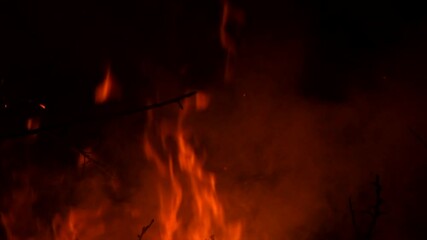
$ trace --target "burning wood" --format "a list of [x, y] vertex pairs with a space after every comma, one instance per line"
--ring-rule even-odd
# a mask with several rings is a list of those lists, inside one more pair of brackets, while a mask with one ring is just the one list
[[146, 226], [143, 227], [140, 234], [138, 236], [138, 240], [142, 240], [142, 239], [143, 236], [146, 232], [151, 226], [154, 222], [154, 219], [152, 219], [150, 223]]

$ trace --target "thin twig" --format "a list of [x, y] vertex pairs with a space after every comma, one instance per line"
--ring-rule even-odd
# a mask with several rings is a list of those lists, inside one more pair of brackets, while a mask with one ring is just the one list
[[353, 208], [351, 198], [349, 200], [349, 206], [352, 219], [353, 229], [354, 227], [356, 238], [356, 240], [371, 240], [373, 237], [374, 230], [377, 224], [378, 219], [382, 214], [383, 216], [384, 212], [382, 212], [381, 207], [382, 206], [384, 202], [381, 196], [382, 188], [379, 175], [376, 175], [375, 181], [372, 183], [375, 189], [375, 204], [368, 209], [368, 211], [363, 211], [367, 213], [368, 213], [371, 218], [371, 222], [368, 225], [366, 232], [362, 233], [358, 229], [355, 217], [355, 212]]
[[143, 227], [140, 234], [138, 236], [138, 240], [142, 240], [142, 239], [143, 236], [146, 232], [151, 226], [154, 222], [154, 219], [152, 219], [150, 223], [146, 226]]
[[91, 163], [93, 164], [106, 175], [111, 178], [115, 175], [114, 174], [112, 170], [108, 169], [108, 167], [100, 161], [93, 157], [87, 152], [76, 146], [72, 144], [68, 141], [63, 138], [57, 136], [53, 134], [48, 134], [46, 135], [53, 139], [56, 143], [60, 143], [66, 147], [72, 150], [83, 157], [85, 159], [84, 166], [84, 168], [87, 164]]
[[373, 183], [375, 190], [375, 196], [376, 198], [374, 206], [372, 206], [372, 213], [371, 211], [372, 220], [369, 226], [367, 231], [366, 238], [368, 240], [372, 239], [374, 229], [377, 223], [378, 218], [384, 213], [381, 211], [381, 207], [384, 201], [383, 200], [381, 196], [382, 188], [381, 184], [380, 183], [380, 179], [379, 175], [376, 175], [375, 183], [374, 181]]
[[39, 127], [39, 128], [20, 131], [12, 133], [8, 133], [0, 135], [0, 139], [7, 139], [24, 137], [38, 134], [47, 131], [69, 127], [85, 123], [99, 121], [103, 121], [130, 115], [153, 109], [162, 107], [171, 104], [175, 103], [182, 107], [181, 101], [186, 98], [188, 98], [196, 94], [196, 91], [195, 91], [161, 102], [148, 105], [134, 109], [115, 112], [99, 116], [91, 117], [84, 116], [74, 121], [66, 123], [57, 124], [46, 126]]

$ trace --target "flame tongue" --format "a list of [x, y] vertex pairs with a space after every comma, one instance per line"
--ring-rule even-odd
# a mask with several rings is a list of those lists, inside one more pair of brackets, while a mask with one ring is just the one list
[[96, 87], [95, 94], [95, 103], [98, 104], [102, 104], [119, 97], [120, 93], [118, 85], [116, 81], [114, 80], [110, 67], [106, 69], [105, 77], [101, 83]]
[[[173, 151], [164, 144], [162, 149], [156, 152], [153, 144], [149, 140], [147, 135], [145, 139], [144, 146], [145, 153], [149, 160], [154, 162], [162, 179], [159, 189], [160, 206], [159, 219], [162, 228], [161, 239], [166, 240], [178, 239], [201, 240], [210, 239], [214, 234], [218, 239], [235, 240], [239, 240], [241, 231], [240, 223], [228, 224], [225, 219], [224, 210], [216, 192], [215, 181], [214, 175], [204, 170], [201, 162], [188, 140], [190, 133], [184, 129], [183, 120], [193, 106], [186, 102], [184, 110], [179, 117], [178, 126], [172, 127], [165, 123], [161, 124], [162, 142], [165, 143], [165, 139], [172, 138], [176, 145], [176, 157], [173, 156]], [[164, 151], [168, 153], [168, 157], [163, 157], [160, 151]], [[194, 107], [198, 106], [197, 101]]]

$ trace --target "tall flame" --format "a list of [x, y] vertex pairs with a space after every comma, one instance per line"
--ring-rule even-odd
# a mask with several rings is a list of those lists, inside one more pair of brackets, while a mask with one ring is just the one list
[[[145, 136], [144, 145], [144, 150], [147, 157], [150, 161], [154, 162], [156, 166], [161, 179], [158, 186], [159, 191], [160, 207], [158, 219], [161, 225], [161, 240], [183, 239], [194, 240], [199, 240], [212, 239], [214, 235], [217, 239], [238, 240], [241, 238], [241, 223], [228, 223], [224, 211], [223, 207], [216, 190], [216, 182], [214, 174], [205, 170], [201, 161], [196, 154], [194, 149], [188, 140], [191, 134], [184, 126], [184, 121], [190, 109], [197, 107], [199, 103], [192, 103], [187, 101], [182, 112], [179, 116], [176, 126], [163, 122], [160, 126], [162, 148], [158, 151], [149, 139], [148, 135]], [[174, 140], [176, 149], [172, 149], [167, 145], [166, 140], [171, 138]], [[200, 96], [195, 99], [203, 99], [203, 106], [206, 107], [208, 96]], [[149, 127], [153, 127], [153, 116], [149, 115]]]
[[[148, 160], [155, 166], [154, 178], [158, 192], [157, 197], [158, 209], [147, 209], [141, 202], [140, 195], [136, 195], [137, 200], [135, 205], [134, 200], [124, 203], [118, 203], [108, 198], [104, 193], [106, 186], [104, 176], [92, 176], [81, 179], [74, 190], [75, 196], [60, 209], [53, 208], [48, 222], [32, 210], [39, 200], [43, 199], [44, 195], [38, 195], [36, 189], [33, 190], [33, 180], [40, 177], [37, 169], [20, 173], [16, 178], [22, 187], [15, 189], [5, 202], [5, 210], [1, 209], [0, 214], [0, 227], [4, 228], [8, 240], [21, 240], [25, 239], [44, 240], [80, 240], [119, 239], [127, 234], [126, 230], [130, 230], [136, 233], [143, 215], [150, 214], [155, 218], [157, 231], [153, 230], [149, 238], [160, 240], [205, 240], [209, 239], [236, 240], [241, 240], [242, 225], [240, 221], [232, 221], [227, 218], [224, 208], [216, 189], [216, 179], [213, 173], [204, 169], [203, 159], [199, 157], [189, 139], [193, 139], [190, 131], [186, 128], [185, 121], [192, 110], [205, 110], [208, 106], [211, 98], [206, 94], [199, 93], [192, 101], [185, 101], [183, 105], [184, 110], [179, 113], [177, 117], [162, 122], [154, 121], [154, 113], [149, 111], [147, 131], [144, 136], [143, 151]], [[58, 174], [58, 179], [52, 178], [50, 184], [56, 188], [64, 183], [64, 177]], [[120, 190], [120, 182], [111, 178], [111, 186], [107, 188], [114, 191]], [[85, 158], [80, 158], [78, 162], [79, 169], [85, 165]], [[125, 231], [117, 225], [126, 225], [134, 222], [136, 227], [127, 225]], [[152, 135], [150, 131], [159, 131], [158, 135]]]

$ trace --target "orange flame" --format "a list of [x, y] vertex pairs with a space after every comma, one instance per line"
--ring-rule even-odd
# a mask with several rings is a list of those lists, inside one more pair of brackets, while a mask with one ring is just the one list
[[29, 225], [33, 219], [32, 212], [32, 208], [34, 203], [37, 199], [37, 195], [33, 190], [30, 183], [30, 179], [29, 175], [18, 173], [13, 173], [14, 178], [19, 182], [21, 186], [13, 191], [10, 197], [6, 202], [6, 207], [5, 212], [0, 212], [0, 217], [1, 223], [5, 229], [6, 234], [8, 240], [16, 240], [25, 239], [26, 231], [30, 230], [34, 230], [34, 224], [29, 226]]
[[[144, 136], [143, 150], [147, 158], [157, 168], [156, 177], [158, 204], [159, 208], [157, 213], [153, 212], [156, 224], [157, 231], [153, 231], [151, 239], [166, 240], [204, 240], [211, 239], [213, 234], [216, 239], [241, 240], [242, 223], [228, 220], [216, 188], [216, 180], [214, 174], [205, 170], [201, 159], [190, 142], [191, 132], [185, 127], [184, 122], [191, 110], [202, 110], [207, 109], [211, 98], [205, 93], [198, 93], [194, 99], [183, 103], [184, 111], [180, 112], [179, 116], [168, 122], [155, 122], [153, 112], [149, 112], [147, 131], [160, 131], [154, 137], [148, 134]], [[48, 223], [40, 220], [39, 216], [33, 215], [32, 209], [38, 199], [43, 199], [43, 195], [39, 198], [33, 190], [31, 184], [39, 175], [34, 175], [24, 172], [21, 177], [23, 187], [14, 191], [8, 199], [5, 210], [0, 211], [0, 224], [4, 227], [8, 240], [34, 239], [45, 240], [74, 240], [115, 239], [124, 233], [117, 223], [127, 224], [129, 219], [137, 225], [147, 211], [138, 199], [137, 206], [133, 202], [122, 205], [117, 205], [106, 199], [103, 191], [106, 185], [103, 178], [90, 177], [81, 182], [78, 193], [82, 193], [73, 204], [57, 210]], [[121, 183], [119, 179], [111, 178], [109, 185], [114, 193], [121, 191]], [[82, 154], [77, 161], [77, 165], [80, 169], [86, 164]], [[33, 229], [26, 232], [30, 225]], [[87, 147], [84, 151], [91, 153]], [[61, 179], [55, 186], [62, 183]], [[160, 141], [155, 142], [157, 136]], [[116, 216], [120, 219], [115, 220]]]
[[114, 94], [114, 91], [116, 87], [110, 68], [108, 68], [106, 72], [104, 80], [97, 87], [95, 91], [95, 103], [99, 104], [104, 103], [112, 99]]
[[200, 92], [199, 91], [196, 95], [196, 109], [199, 110], [206, 110], [209, 105], [210, 99], [208, 95], [204, 93]]
[[[149, 140], [148, 136], [145, 136], [144, 147], [145, 154], [150, 161], [154, 162], [156, 166], [161, 179], [158, 186], [160, 203], [159, 217], [158, 218], [161, 225], [161, 240], [184, 239], [194, 240], [209, 239], [212, 234], [220, 239], [235, 240], [240, 240], [241, 236], [241, 222], [228, 224], [222, 204], [217, 194], [214, 174], [210, 173], [203, 169], [202, 163], [196, 154], [192, 146], [188, 141], [190, 133], [185, 129], [183, 124], [185, 117], [189, 114], [188, 109], [198, 107], [199, 103], [198, 101], [192, 105], [188, 102], [184, 105], [184, 111], [180, 114], [177, 126], [170, 127], [171, 125], [163, 122], [160, 126], [161, 137], [163, 144], [166, 139], [173, 138], [176, 144], [175, 152], [164, 144], [162, 150], [167, 153], [168, 157], [163, 157], [162, 152], [155, 151], [154, 145]], [[200, 95], [197, 99], [201, 98], [203, 103], [202, 106], [207, 107], [207, 95]], [[149, 122], [151, 128], [153, 123]]]
[[33, 130], [39, 128], [40, 124], [40, 122], [38, 118], [31, 118], [27, 119], [27, 121], [26, 126], [28, 130]]
[[68, 214], [64, 220], [61, 216], [57, 214], [54, 218], [52, 222], [53, 235], [55, 240], [67, 240], [90, 239], [96, 239], [100, 237], [104, 234], [105, 230], [104, 224], [96, 222], [102, 217], [103, 211], [103, 207], [98, 207], [100, 208], [94, 210], [84, 209], [71, 209]]

